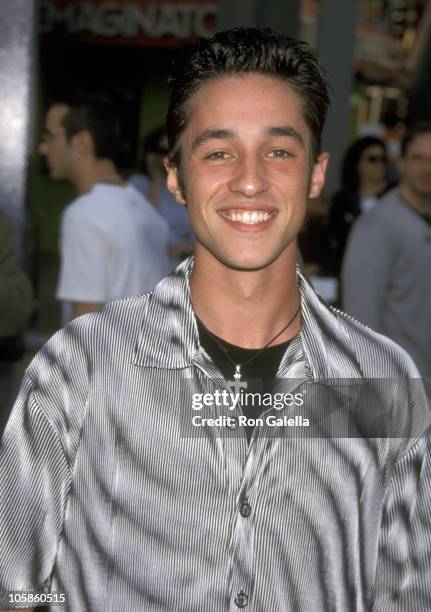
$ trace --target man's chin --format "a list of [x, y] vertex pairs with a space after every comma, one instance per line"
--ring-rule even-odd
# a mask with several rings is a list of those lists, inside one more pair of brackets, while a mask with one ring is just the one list
[[273, 255], [275, 256], [242, 258], [231, 258], [223, 257], [220, 261], [228, 268], [234, 271], [243, 272], [256, 272], [268, 269], [280, 259], [281, 255]]
[[261, 245], [261, 249], [246, 249], [235, 251], [232, 250], [231, 245], [224, 248], [211, 248], [198, 241], [196, 245], [195, 256], [201, 263], [213, 261], [224, 267], [233, 271], [244, 272], [256, 272], [268, 269], [275, 264], [288, 265], [291, 259], [296, 263], [296, 244], [294, 239], [288, 244], [283, 246], [279, 244], [279, 248], [272, 251], [264, 250], [264, 245]]

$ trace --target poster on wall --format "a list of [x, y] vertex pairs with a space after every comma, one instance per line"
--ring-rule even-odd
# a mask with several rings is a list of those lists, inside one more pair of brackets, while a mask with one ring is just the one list
[[40, 0], [39, 26], [41, 35], [54, 39], [74, 39], [83, 42], [156, 47], [179, 47], [200, 37], [208, 37], [215, 31], [218, 8], [218, 0], [171, 0], [167, 1], [147, 0]]

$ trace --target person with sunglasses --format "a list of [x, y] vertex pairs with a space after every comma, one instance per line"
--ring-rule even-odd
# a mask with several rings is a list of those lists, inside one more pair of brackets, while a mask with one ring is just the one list
[[335, 272], [339, 274], [348, 237], [353, 224], [360, 215], [374, 208], [380, 196], [388, 190], [388, 163], [385, 143], [380, 138], [369, 135], [356, 140], [348, 149], [344, 157], [342, 169], [341, 189], [334, 196], [330, 208], [328, 226], [330, 243], [333, 256]]
[[397, 187], [391, 190], [384, 196], [376, 209], [358, 220], [353, 229], [346, 248], [342, 271], [343, 309], [374, 330], [390, 338], [401, 346], [410, 354], [423, 378], [428, 382], [428, 395], [431, 400], [431, 285], [429, 281], [429, 273], [431, 266], [431, 122], [423, 122], [409, 128], [401, 142], [401, 154], [398, 164], [401, 179]]

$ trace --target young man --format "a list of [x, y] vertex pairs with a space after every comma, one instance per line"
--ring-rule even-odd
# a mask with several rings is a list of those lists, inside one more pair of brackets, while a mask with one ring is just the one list
[[74, 97], [52, 105], [48, 110], [43, 139], [38, 150], [46, 157], [52, 179], [67, 179], [76, 189], [79, 195], [65, 210], [62, 217], [61, 240], [61, 267], [56, 296], [65, 303], [64, 320], [100, 309], [109, 300], [132, 296], [150, 290], [172, 269], [167, 255], [168, 229], [165, 222], [144, 197], [131, 187], [124, 184], [115, 166], [120, 136], [120, 128], [113, 105], [106, 98], [86, 95]]
[[356, 224], [349, 242], [343, 266], [343, 305], [346, 311], [378, 332], [386, 335], [403, 347], [412, 357], [422, 376], [429, 384], [428, 393], [431, 398], [431, 285], [429, 281], [431, 265], [431, 123], [421, 123], [409, 129], [402, 142], [399, 166], [401, 177], [398, 187], [390, 191], [370, 214], [363, 216]]
[[[168, 186], [180, 203], [187, 203], [197, 242], [195, 259], [187, 261], [149, 295], [110, 304], [102, 311], [76, 320], [54, 337], [30, 366], [2, 444], [0, 464], [0, 526], [1, 531], [0, 582], [4, 600], [23, 588], [65, 598], [65, 610], [232, 611], [243, 608], [256, 611], [361, 610], [427, 610], [431, 604], [429, 577], [431, 530], [429, 417], [423, 390], [410, 358], [394, 344], [324, 305], [295, 266], [296, 238], [310, 197], [317, 197], [323, 185], [327, 155], [320, 152], [320, 137], [328, 101], [326, 84], [314, 57], [304, 44], [267, 30], [240, 29], [219, 33], [186, 49], [174, 69], [172, 98], [167, 121], [169, 141]], [[365, 379], [379, 376], [385, 389]], [[243, 396], [251, 382], [260, 390]], [[401, 379], [404, 385], [386, 384], [388, 379]]]

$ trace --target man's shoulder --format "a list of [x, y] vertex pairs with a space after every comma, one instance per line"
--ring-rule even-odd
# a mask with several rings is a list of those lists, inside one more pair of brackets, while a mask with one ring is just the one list
[[110, 207], [116, 207], [120, 202], [128, 201], [134, 197], [142, 197], [135, 189], [131, 190], [127, 186], [123, 188], [116, 185], [100, 184], [96, 184], [86, 193], [80, 195], [73, 200], [64, 210], [64, 215], [69, 218], [83, 218], [87, 219], [100, 218], [100, 212], [109, 213]]
[[147, 314], [148, 307], [154, 292], [148, 292], [131, 297], [128, 297], [108, 302], [100, 311], [95, 312], [84, 315], [73, 320], [66, 326], [65, 331], [69, 329], [72, 334], [76, 330], [79, 334], [109, 342], [119, 336], [123, 337], [123, 341], [128, 342], [131, 338], [133, 343], [140, 331], [144, 320]]
[[372, 210], [378, 211], [382, 211], [386, 214], [393, 211], [393, 207], [399, 208], [403, 208], [403, 204], [397, 186], [388, 191], [381, 197], [379, 202], [377, 206]]
[[305, 347], [314, 368], [322, 377], [351, 378], [378, 378], [406, 376], [419, 379], [419, 374], [410, 357], [401, 347], [387, 337], [376, 332], [355, 318], [339, 309], [327, 304], [304, 277], [300, 273], [299, 284], [303, 298], [303, 326]]
[[[148, 293], [136, 296], [113, 301], [106, 304], [102, 310], [84, 315], [74, 319], [52, 336], [39, 352], [33, 360], [28, 369], [28, 373], [31, 379], [40, 379], [40, 374], [49, 370], [59, 369], [64, 372], [69, 371], [79, 370], [80, 374], [75, 376], [75, 380], [81, 384], [98, 364], [113, 364], [116, 360], [118, 364], [129, 357], [132, 359], [145, 318], [148, 304], [152, 294]], [[67, 380], [74, 381], [67, 376]]]
[[394, 209], [398, 209], [400, 205], [400, 200], [397, 189], [392, 189], [379, 199], [375, 207], [374, 207], [368, 212], [361, 215], [360, 219], [366, 221], [371, 221], [375, 220], [380, 221], [385, 221], [394, 218]]
[[63, 212], [63, 222], [84, 221], [90, 220], [96, 216], [96, 211], [100, 198], [95, 197], [94, 193], [91, 190], [90, 192], [80, 195], [67, 205]]
[[346, 351], [356, 358], [364, 377], [369, 378], [397, 378], [401, 377], [420, 378], [420, 375], [412, 359], [406, 351], [388, 337], [376, 332], [360, 321], [338, 309], [332, 309], [334, 314], [346, 340]]
[[[374, 236], [377, 241], [376, 247], [379, 241], [390, 238], [397, 237], [399, 229], [401, 211], [400, 209], [401, 205], [396, 190], [390, 190], [378, 203], [373, 209], [359, 216], [352, 229], [352, 239], [359, 238], [357, 237], [372, 239]], [[363, 247], [361, 242], [361, 248]]]

